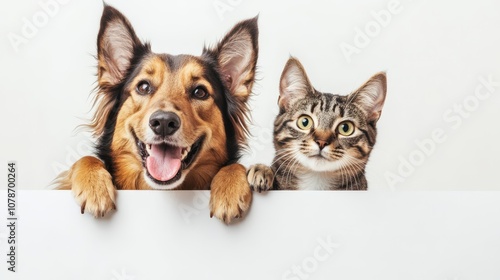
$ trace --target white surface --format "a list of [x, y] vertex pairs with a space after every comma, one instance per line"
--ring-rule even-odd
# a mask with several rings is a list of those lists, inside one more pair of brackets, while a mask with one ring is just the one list
[[[379, 125], [378, 141], [366, 171], [371, 189], [426, 190], [500, 190], [498, 175], [500, 151], [498, 121], [500, 117], [500, 90], [498, 86], [465, 117], [445, 120], [444, 116], [456, 104], [461, 104], [473, 95], [481, 77], [490, 77], [500, 82], [500, 16], [500, 2], [493, 0], [465, 1], [419, 1], [401, 0], [390, 21], [357, 53], [346, 59], [340, 47], [342, 43], [354, 44], [357, 28], [364, 30], [374, 19], [373, 14], [386, 9], [395, 0], [361, 1], [246, 1], [242, 0], [110, 1], [130, 19], [140, 38], [151, 41], [155, 52], [200, 54], [203, 44], [213, 44], [238, 21], [259, 14], [260, 38], [259, 78], [251, 104], [255, 125], [252, 129], [251, 153], [244, 158], [243, 163], [270, 163], [274, 152], [272, 146], [272, 121], [277, 110], [278, 80], [289, 54], [299, 58], [304, 65], [314, 86], [323, 91], [346, 94], [358, 87], [374, 73], [385, 69], [388, 73], [388, 96]], [[2, 123], [2, 138], [0, 148], [0, 161], [17, 160], [21, 174], [20, 188], [40, 189], [78, 158], [90, 152], [88, 135], [73, 132], [90, 114], [91, 100], [89, 96], [95, 84], [96, 63], [93, 57], [96, 53], [96, 40], [103, 1], [64, 1], [43, 26], [16, 51], [9, 41], [10, 34], [21, 35], [26, 21], [44, 12], [40, 4], [52, 0], [1, 1], [0, 18], [1, 93], [0, 116]], [[399, 176], [398, 166], [419, 149], [415, 142], [430, 137], [435, 129], [441, 129], [446, 137], [410, 172], [403, 172], [402, 181], [392, 185], [384, 177], [390, 172]], [[219, 15], [214, 7], [221, 2], [231, 6], [228, 11]]]
[[[4, 261], [0, 266], [0, 279], [91, 279], [95, 280], [198, 279], [263, 279], [295, 279], [285, 273], [295, 265], [311, 266], [308, 279], [440, 280], [500, 280], [500, 208], [498, 204], [500, 192], [272, 192], [265, 195], [256, 194], [249, 216], [237, 225], [226, 226], [217, 220], [209, 218], [206, 199], [207, 192], [171, 191], [120, 191], [118, 195], [118, 211], [101, 221], [80, 213], [69, 191], [22, 191], [18, 194], [18, 270], [16, 274], [8, 273]], [[0, 211], [5, 214], [6, 191], [0, 191]], [[335, 244], [328, 253], [320, 245], [329, 238]], [[180, 214], [180, 208], [193, 210], [191, 217]], [[6, 229], [3, 225], [0, 229], [0, 237], [6, 238]], [[317, 267], [313, 269], [315, 252], [322, 261], [316, 260]], [[4, 238], [0, 244], [5, 249]], [[2, 224], [6, 221], [2, 213]]]

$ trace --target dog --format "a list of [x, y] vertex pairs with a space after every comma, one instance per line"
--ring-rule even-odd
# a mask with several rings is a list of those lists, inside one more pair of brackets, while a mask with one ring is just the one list
[[247, 103], [254, 83], [258, 53], [258, 17], [237, 23], [214, 48], [204, 47], [201, 56], [160, 54], [153, 53], [149, 44], [140, 41], [128, 19], [112, 6], [105, 5], [101, 19], [97, 42], [98, 81], [94, 117], [89, 125], [97, 139], [95, 156], [82, 157], [58, 178], [58, 189], [71, 189], [83, 213], [87, 212], [101, 218], [116, 207], [116, 190], [202, 190], [211, 189], [210, 217], [214, 216], [226, 223], [243, 216], [250, 206], [252, 194], [246, 179], [246, 169], [237, 162], [247, 141], [249, 114]]

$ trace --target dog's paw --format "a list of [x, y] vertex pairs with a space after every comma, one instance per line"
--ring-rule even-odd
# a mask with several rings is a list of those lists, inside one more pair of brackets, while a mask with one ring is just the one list
[[242, 218], [249, 208], [252, 200], [252, 194], [247, 181], [246, 176], [245, 168], [239, 164], [232, 164], [221, 169], [214, 178], [211, 185], [210, 210], [210, 217], [214, 216], [227, 224], [231, 223], [235, 219]]
[[86, 212], [96, 217], [104, 217], [110, 210], [116, 210], [115, 200], [116, 192], [110, 173], [105, 169], [104, 165], [99, 159], [92, 157], [84, 157], [74, 164], [70, 171], [71, 188], [77, 202], [80, 206], [82, 214]]
[[274, 173], [272, 169], [265, 165], [261, 164], [251, 165], [247, 172], [247, 179], [251, 189], [259, 192], [266, 191], [270, 190], [273, 186], [274, 177]]

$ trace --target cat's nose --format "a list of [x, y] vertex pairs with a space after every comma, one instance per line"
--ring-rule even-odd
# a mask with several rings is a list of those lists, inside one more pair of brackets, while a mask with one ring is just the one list
[[324, 147], [325, 147], [329, 145], [330, 143], [326, 141], [320, 140], [315, 140], [315, 141], [319, 147], [321, 151]]

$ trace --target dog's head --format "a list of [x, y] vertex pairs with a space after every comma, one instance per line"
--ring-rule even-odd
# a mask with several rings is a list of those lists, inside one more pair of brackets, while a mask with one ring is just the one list
[[247, 101], [253, 85], [258, 51], [258, 35], [257, 18], [240, 22], [213, 48], [204, 48], [201, 56], [160, 54], [153, 53], [149, 45], [141, 42], [136, 35], [129, 21], [116, 9], [106, 5], [103, 12], [98, 39], [98, 96], [96, 113], [92, 124], [95, 134], [99, 136], [98, 155], [103, 159], [113, 175], [117, 185], [122, 188], [135, 188], [126, 184], [146, 184], [155, 189], [171, 189], [179, 187], [183, 183], [193, 185], [187, 188], [204, 188], [221, 166], [238, 158], [238, 150], [246, 141]]

